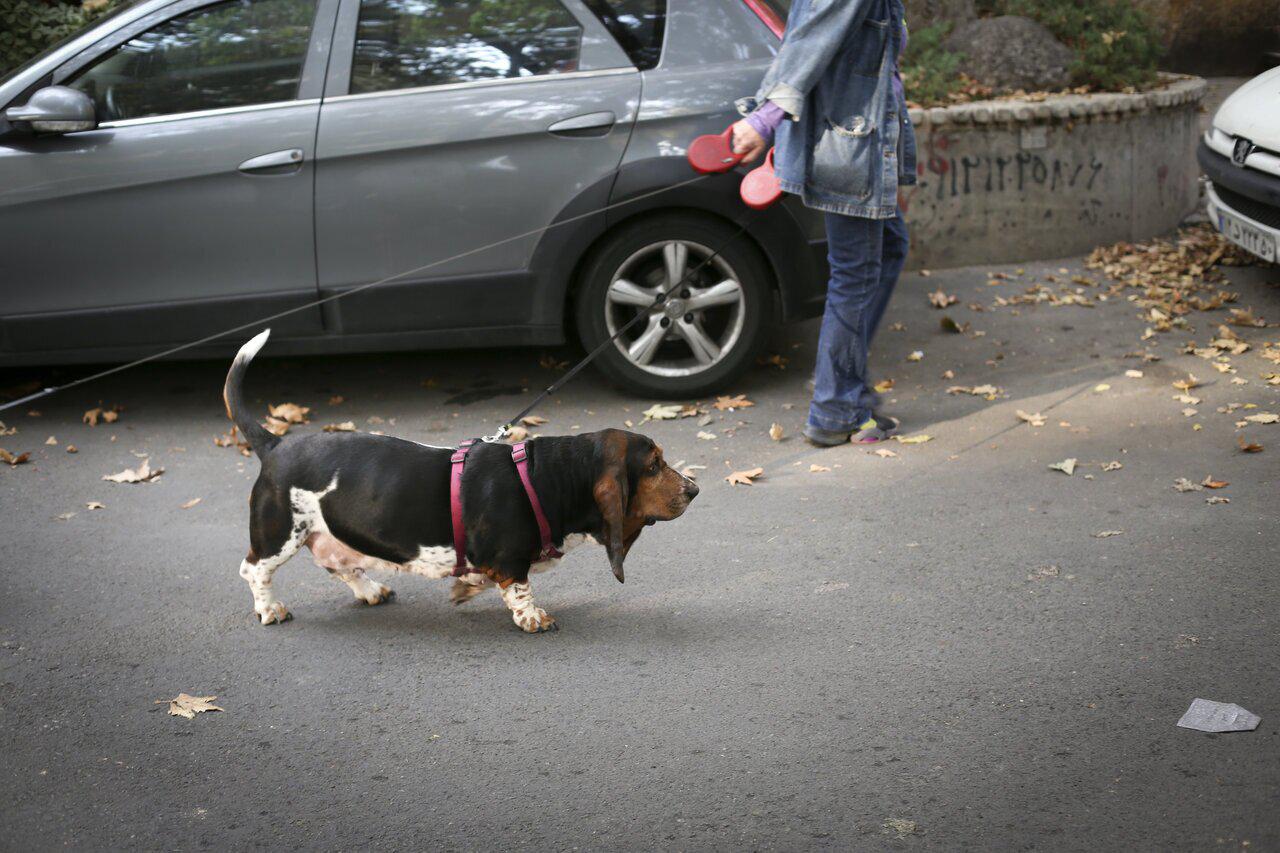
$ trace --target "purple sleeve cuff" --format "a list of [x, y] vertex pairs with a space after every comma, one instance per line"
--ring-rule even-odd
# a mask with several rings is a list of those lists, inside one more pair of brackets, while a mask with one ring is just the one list
[[746, 117], [746, 121], [767, 141], [772, 141], [776, 130], [786, 116], [785, 111], [776, 104], [767, 100], [763, 105]]

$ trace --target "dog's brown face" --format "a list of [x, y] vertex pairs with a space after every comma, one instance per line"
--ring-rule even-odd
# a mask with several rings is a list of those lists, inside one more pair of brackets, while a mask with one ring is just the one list
[[672, 520], [682, 515], [699, 490], [696, 483], [673, 469], [665, 461], [661, 448], [646, 436], [619, 430], [606, 430], [598, 434], [600, 474], [594, 485], [593, 494], [603, 519], [603, 542], [607, 550], [613, 572], [620, 582], [624, 581], [623, 563], [626, 555], [644, 528], [659, 521]]

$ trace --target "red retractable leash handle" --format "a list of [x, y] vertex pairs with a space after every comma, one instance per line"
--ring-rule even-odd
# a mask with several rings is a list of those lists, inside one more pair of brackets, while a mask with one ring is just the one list
[[[734, 153], [732, 141], [733, 125], [722, 133], [699, 136], [690, 144], [687, 155], [693, 169], [702, 174], [718, 174], [727, 172], [741, 164], [744, 154]], [[743, 180], [740, 187], [740, 194], [744, 203], [753, 210], [764, 210], [776, 202], [783, 195], [774, 168], [774, 149], [771, 148], [763, 164], [749, 173]]]

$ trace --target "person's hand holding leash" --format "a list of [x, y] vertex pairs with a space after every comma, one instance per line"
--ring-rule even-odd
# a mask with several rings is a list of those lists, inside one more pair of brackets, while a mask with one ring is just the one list
[[768, 149], [770, 143], [744, 118], [733, 125], [732, 142], [733, 153], [744, 155], [741, 163], [748, 164], [760, 158]]

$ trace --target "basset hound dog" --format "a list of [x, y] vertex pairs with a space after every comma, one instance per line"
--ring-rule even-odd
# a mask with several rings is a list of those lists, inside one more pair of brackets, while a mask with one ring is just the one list
[[450, 487], [453, 450], [388, 436], [341, 432], [279, 437], [266, 430], [246, 409], [241, 386], [249, 364], [268, 339], [268, 329], [243, 346], [233, 361], [223, 390], [227, 413], [259, 459], [261, 470], [250, 495], [249, 552], [239, 568], [252, 593], [255, 613], [262, 625], [283, 622], [292, 616], [274, 592], [273, 573], [305, 546], [310, 549], [317, 564], [349, 586], [358, 600], [370, 605], [383, 604], [395, 593], [365, 573], [372, 569], [408, 572], [432, 578], [454, 577], [451, 598], [456, 605], [466, 602], [492, 584], [498, 587], [516, 625], [529, 634], [557, 628], [554, 618], [533, 602], [529, 577], [558, 563], [540, 546], [541, 530], [530, 499], [535, 493], [555, 551], [564, 552], [588, 540], [603, 545], [616, 580], [624, 581], [624, 560], [645, 526], [682, 516], [699, 487], [665, 463], [661, 448], [646, 436], [615, 429], [573, 436], [534, 438], [525, 443], [527, 488], [506, 444], [478, 441], [468, 453], [460, 485], [461, 541], [465, 541], [465, 561], [457, 561]]

